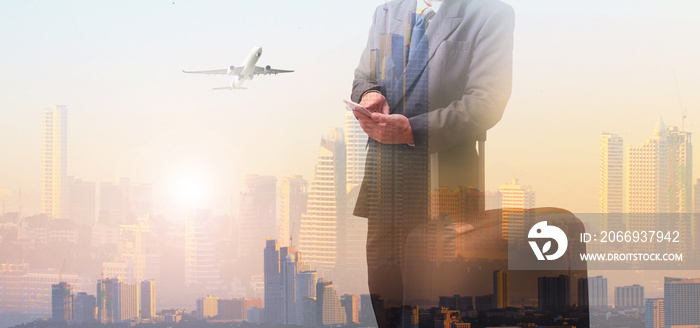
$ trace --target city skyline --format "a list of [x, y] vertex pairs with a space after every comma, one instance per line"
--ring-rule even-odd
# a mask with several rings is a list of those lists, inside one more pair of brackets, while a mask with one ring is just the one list
[[[338, 294], [366, 288], [366, 220], [350, 216], [362, 174], [366, 137], [340, 100], [349, 98], [352, 76], [367, 36], [374, 8], [385, 0], [339, 2], [194, 3], [183, 1], [144, 4], [112, 2], [98, 4], [39, 4], [11, 1], [0, 3], [0, 86], [4, 91], [0, 96], [0, 199], [5, 221], [0, 221], [0, 279], [34, 280], [27, 286], [51, 289], [51, 285], [65, 280], [77, 292], [94, 293], [97, 279], [118, 276], [130, 285], [149, 279], [158, 280], [159, 308], [183, 304], [195, 305], [195, 297], [205, 297], [203, 288], [223, 300], [246, 297], [262, 297], [264, 238], [278, 238], [280, 247], [294, 245], [323, 277], [334, 281]], [[660, 120], [682, 132], [700, 132], [700, 53], [700, 24], [693, 13], [700, 11], [700, 3], [687, 0], [671, 3], [640, 1], [630, 4], [599, 1], [577, 3], [543, 0], [532, 4], [508, 0], [516, 14], [513, 93], [502, 120], [488, 132], [486, 147], [486, 198], [490, 203], [511, 207], [501, 185], [529, 193], [516, 203], [534, 207], [534, 189], [538, 207], [560, 207], [575, 213], [598, 213], [603, 208], [625, 208], [623, 182], [628, 148], [646, 144]], [[257, 43], [266, 49], [260, 64], [295, 69], [294, 73], [248, 81], [245, 90], [215, 92], [207, 89], [225, 84], [228, 78], [186, 76], [180, 70], [234, 65]], [[662, 271], [642, 272], [591, 270], [588, 276], [605, 275], [605, 300], [595, 303], [601, 308], [614, 302], [615, 287], [642, 285], [646, 299], [664, 297], [664, 276], [695, 278], [698, 271]], [[602, 132], [615, 137], [612, 189], [601, 189]], [[694, 149], [692, 186], [684, 188], [683, 208], [691, 207], [688, 192], [695, 187], [695, 209], [700, 203], [700, 154]], [[12, 299], [34, 317], [47, 309], [46, 292], [35, 300]], [[330, 128], [346, 150], [318, 144]], [[514, 214], [504, 233], [525, 233], [523, 221]], [[498, 304], [507, 304], [508, 292], [494, 288]], [[321, 247], [310, 245], [320, 236], [331, 242]], [[329, 178], [344, 182], [322, 190]], [[327, 235], [314, 230], [321, 223], [329, 226]], [[328, 155], [343, 158], [341, 170]], [[72, 220], [51, 220], [41, 212]], [[250, 317], [260, 319], [261, 312], [253, 310]], [[324, 277], [322, 269], [338, 269]], [[348, 18], [339, 24], [337, 12]], [[603, 203], [602, 194], [615, 195]], [[323, 216], [331, 207], [337, 213]]]
[[[229, 213], [246, 173], [280, 176], [299, 175], [311, 179], [318, 139], [330, 126], [341, 126], [344, 112], [340, 99], [348, 97], [350, 80], [374, 7], [384, 1], [367, 1], [335, 5], [357, 19], [347, 24], [335, 24], [330, 17], [311, 14], [330, 10], [330, 4], [316, 4], [311, 12], [303, 13], [289, 4], [264, 4], [269, 13], [262, 19], [254, 15], [239, 23], [260, 27], [260, 34], [236, 36], [236, 45], [211, 44], [214, 36], [225, 36], [213, 23], [197, 24], [197, 19], [216, 11], [222, 13], [246, 8], [219, 10], [232, 4], [218, 3], [196, 5], [181, 2], [144, 6], [139, 15], [127, 6], [107, 10], [90, 5], [76, 6], [85, 17], [47, 5], [36, 8], [11, 2], [4, 4], [3, 31], [17, 31], [3, 41], [3, 49], [11, 49], [1, 84], [8, 92], [0, 96], [0, 121], [7, 137], [0, 140], [0, 152], [10, 154], [0, 172], [1, 189], [10, 190], [6, 201], [9, 211], [19, 208], [19, 191], [22, 187], [22, 208], [29, 215], [40, 210], [39, 177], [28, 172], [39, 172], [40, 155], [31, 149], [38, 147], [41, 132], [32, 122], [39, 120], [41, 111], [57, 103], [67, 106], [70, 116], [68, 175], [95, 182], [116, 181], [123, 176], [158, 187], [157, 209], [181, 208], [182, 200], [168, 193], [184, 179], [196, 180], [208, 191], [207, 206], [219, 213]], [[694, 20], [687, 14], [700, 5], [687, 1], [671, 5], [647, 2], [634, 6], [606, 3], [606, 14], [587, 6], [549, 1], [526, 5], [510, 1], [517, 14], [514, 92], [502, 121], [489, 132], [487, 147], [487, 189], [492, 190], [515, 175], [538, 186], [540, 206], [559, 206], [577, 212], [597, 212], [595, 173], [595, 146], [589, 143], [603, 131], [615, 131], [627, 140], [640, 142], [660, 116], [669, 124], [682, 126], [681, 113], [686, 112], [685, 131], [697, 130], [697, 109], [700, 99], [690, 91], [698, 88], [700, 66], [695, 61], [700, 45], [692, 42]], [[215, 79], [186, 79], [178, 69], [207, 62], [228, 64], [255, 43], [264, 44], [270, 62], [298, 69], [294, 74], [273, 79], [256, 78], [251, 89], [233, 94], [208, 92], [200, 85], [221, 83]], [[309, 103], [302, 86], [313, 85], [318, 76], [328, 80], [318, 102], [324, 114], [301, 118], [292, 108], [303, 108]], [[305, 40], [324, 40], [310, 60], [304, 51], [284, 51]], [[61, 18], [72, 24], [56, 25], [48, 35], [37, 35], [33, 25], [41, 26]], [[36, 56], [63, 39], [69, 46], [42, 61]], [[577, 186], [578, 199], [564, 196], [557, 188], [558, 182]], [[286, 15], [301, 17], [296, 30], [274, 19]], [[565, 174], [569, 166], [591, 172], [587, 179]], [[115, 19], [96, 20], [108, 11], [130, 22], [130, 27]], [[648, 45], [640, 35], [657, 35], [658, 45]], [[40, 96], [27, 98], [27, 86], [35, 84]], [[635, 22], [647, 17], [655, 18], [653, 27]], [[270, 129], [259, 129], [243, 122], [264, 122]], [[160, 28], [138, 35], [145, 23]], [[546, 42], [563, 45], [544, 53]], [[265, 116], [246, 108], [262, 108], [272, 114]], [[18, 38], [37, 41], [22, 45]], [[99, 32], [104, 41], [92, 42]], [[603, 34], [614, 25], [616, 33]], [[153, 54], [136, 59], [139, 52]], [[275, 165], [284, 159], [289, 165]], [[272, 92], [278, 97], [264, 97]]]

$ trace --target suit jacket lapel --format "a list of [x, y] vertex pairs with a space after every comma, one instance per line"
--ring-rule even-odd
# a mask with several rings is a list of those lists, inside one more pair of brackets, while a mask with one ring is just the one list
[[[406, 75], [406, 69], [410, 68], [415, 71], [421, 71], [427, 66], [434, 55], [439, 45], [451, 35], [462, 20], [461, 14], [464, 6], [464, 1], [456, 0], [445, 0], [440, 9], [433, 18], [427, 29], [425, 36], [421, 39], [420, 43], [428, 42], [428, 60], [415, 63], [411, 62], [410, 57], [402, 75], [394, 85], [393, 89], [394, 93], [405, 90], [414, 84], [421, 74], [414, 74]], [[404, 35], [405, 38], [410, 38], [410, 28], [406, 27], [408, 15], [415, 12], [416, 4], [415, 0], [406, 0], [401, 3], [400, 10], [396, 13], [392, 22], [392, 33]], [[399, 110], [402, 100], [396, 99], [397, 102], [391, 106], [393, 113], [403, 113], [403, 108]]]
[[455, 0], [444, 0], [442, 6], [433, 19], [426, 32], [427, 39], [429, 40], [429, 50], [428, 61], [433, 57], [440, 43], [448, 38], [452, 34], [455, 29], [461, 22], [463, 18], [461, 15], [465, 1]]

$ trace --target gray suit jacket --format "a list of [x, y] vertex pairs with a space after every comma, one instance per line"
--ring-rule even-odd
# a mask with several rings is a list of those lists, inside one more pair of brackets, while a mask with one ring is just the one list
[[[405, 113], [420, 113], [408, 114], [417, 148], [426, 147], [430, 156], [431, 190], [440, 187], [457, 187], [476, 188], [478, 184], [478, 155], [475, 150], [475, 141], [500, 120], [511, 93], [514, 14], [510, 6], [498, 0], [445, 0], [426, 31], [429, 43], [427, 68], [429, 96], [427, 111], [412, 110], [411, 106], [424, 106], [424, 104], [405, 102]], [[387, 91], [372, 77], [372, 49], [381, 49], [382, 34], [386, 32], [399, 35], [406, 34], [406, 21], [409, 14], [415, 12], [416, 0], [395, 0], [377, 8], [369, 34], [368, 41], [356, 70], [351, 98], [358, 103], [363, 94], [369, 90]], [[356, 214], [366, 217], [364, 194], [369, 179], [365, 178], [358, 200]]]

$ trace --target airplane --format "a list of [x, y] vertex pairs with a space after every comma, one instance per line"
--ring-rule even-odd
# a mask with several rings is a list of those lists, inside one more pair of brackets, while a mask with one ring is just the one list
[[241, 66], [230, 66], [229, 68], [212, 70], [196, 71], [187, 71], [183, 70], [184, 73], [207, 74], [224, 74], [234, 76], [231, 82], [230, 86], [213, 88], [212, 90], [223, 90], [246, 89], [241, 85], [248, 79], [252, 80], [255, 75], [266, 75], [295, 72], [292, 70], [272, 69], [270, 65], [264, 66], [266, 67], [255, 66], [262, 54], [262, 47], [258, 45], [253, 48]]

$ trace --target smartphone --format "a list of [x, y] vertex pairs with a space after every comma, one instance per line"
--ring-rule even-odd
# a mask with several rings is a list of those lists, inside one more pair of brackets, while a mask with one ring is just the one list
[[345, 100], [343, 100], [349, 110], [357, 111], [367, 116], [371, 116], [371, 112], [367, 109], [361, 105], [351, 101]]

